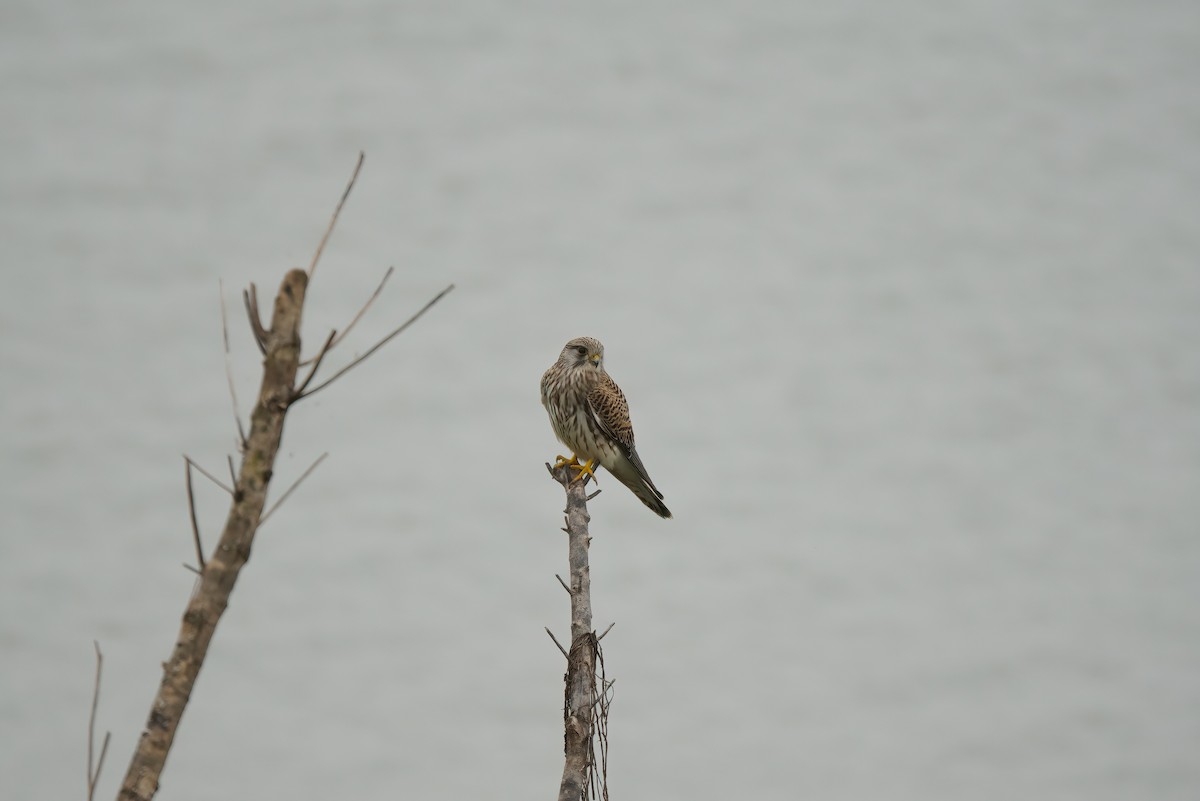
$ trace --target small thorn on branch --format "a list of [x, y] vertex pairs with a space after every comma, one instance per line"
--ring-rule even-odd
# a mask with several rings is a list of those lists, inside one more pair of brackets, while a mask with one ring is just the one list
[[199, 472], [219, 487], [231, 495], [235, 494], [233, 489], [227, 486], [214, 476], [184, 454], [183, 457], [191, 467]]
[[89, 723], [87, 753], [87, 775], [88, 801], [93, 801], [96, 789], [111, 737], [111, 732], [106, 732], [100, 751], [98, 761], [93, 759], [94, 749], [95, 721], [99, 697], [101, 681], [103, 657], [97, 641], [93, 641], [96, 658], [96, 667], [92, 702]]
[[189, 513], [195, 548], [199, 566], [199, 572], [203, 571], [206, 567], [196, 513], [191, 470], [191, 462], [185, 455], [185, 478]]
[[225, 369], [238, 436], [238, 444], [241, 451], [245, 451], [246, 437], [239, 413], [239, 408], [231, 366], [231, 354], [229, 342], [226, 308], [222, 281], [218, 280], [219, 288]]
[[545, 630], [555, 644], [566, 659], [570, 659], [568, 652], [563, 647], [549, 628], [545, 626]]
[[293, 399], [299, 399], [303, 394], [305, 390], [316, 374], [324, 357], [333, 346], [337, 337], [337, 331], [332, 329], [324, 344], [313, 361], [312, 368], [301, 384], [293, 394]]
[[257, 296], [256, 285], [251, 283], [248, 290], [243, 290], [243, 298], [245, 307], [254, 338], [262, 354], [266, 355], [266, 346], [267, 332], [261, 321]]
[[259, 526], [266, 522], [269, 517], [282, 505], [290, 495], [315, 469], [329, 454], [325, 452], [314, 461], [292, 484], [281, 496], [262, 516], [259, 521]]

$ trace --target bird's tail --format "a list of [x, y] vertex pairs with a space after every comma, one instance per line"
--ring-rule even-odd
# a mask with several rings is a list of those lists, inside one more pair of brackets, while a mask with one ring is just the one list
[[672, 518], [672, 514], [663, 501], [663, 496], [644, 474], [643, 471], [639, 471], [631, 464], [626, 467], [609, 471], [628, 488], [650, 509], [662, 518]]
[[661, 517], [667, 519], [672, 518], [672, 514], [661, 498], [644, 488], [640, 489], [634, 487], [630, 487], [638, 498], [649, 508]]

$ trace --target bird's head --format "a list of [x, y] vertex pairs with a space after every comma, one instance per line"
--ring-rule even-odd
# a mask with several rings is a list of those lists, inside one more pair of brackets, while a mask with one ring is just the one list
[[603, 345], [596, 339], [589, 337], [577, 337], [566, 343], [560, 356], [560, 361], [572, 369], [588, 369], [603, 370]]

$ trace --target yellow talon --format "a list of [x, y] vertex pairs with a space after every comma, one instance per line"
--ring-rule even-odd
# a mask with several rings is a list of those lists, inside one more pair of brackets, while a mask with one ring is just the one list
[[579, 464], [576, 458], [575, 463], [565, 463], [573, 469], [580, 472], [573, 480], [581, 480], [584, 475], [590, 475], [594, 481], [596, 477], [593, 469], [596, 465], [596, 459], [591, 459], [585, 464]]
[[591, 476], [593, 480], [597, 480], [593, 469], [597, 466], [595, 459], [591, 459], [585, 464], [579, 463], [577, 454], [573, 454], [570, 459], [560, 455], [556, 456], [556, 461], [552, 468], [556, 470], [564, 466], [566, 466], [578, 471], [578, 475], [571, 479], [576, 481], [581, 479], [585, 475]]
[[571, 466], [576, 466], [580, 464], [576, 455], [573, 454], [571, 458], [569, 459], [561, 455], [556, 456], [556, 462], [553, 466], [553, 469], [558, 469], [564, 466], [570, 465]]

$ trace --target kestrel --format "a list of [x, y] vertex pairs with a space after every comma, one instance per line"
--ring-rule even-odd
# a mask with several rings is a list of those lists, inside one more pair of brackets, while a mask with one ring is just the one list
[[574, 453], [570, 460], [560, 456], [555, 468], [566, 464], [579, 471], [579, 476], [593, 475], [596, 465], [606, 468], [650, 509], [663, 518], [672, 517], [636, 452], [627, 401], [621, 390], [605, 370], [603, 364], [603, 345], [593, 337], [578, 337], [566, 343], [556, 363], [547, 370], [541, 379], [541, 396], [556, 435]]

